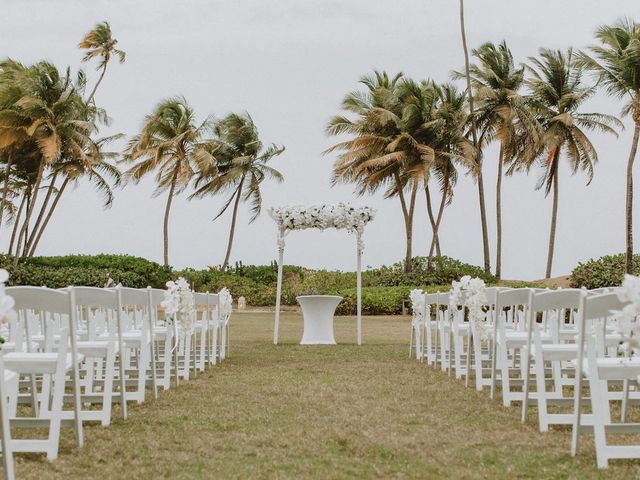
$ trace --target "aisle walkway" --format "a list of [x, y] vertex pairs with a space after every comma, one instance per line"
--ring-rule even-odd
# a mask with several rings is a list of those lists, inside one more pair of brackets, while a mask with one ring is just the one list
[[[499, 403], [428, 367], [407, 359], [407, 319], [378, 317], [365, 319], [366, 346], [302, 347], [296, 344], [301, 335], [301, 318], [287, 315], [283, 321], [283, 345], [276, 347], [271, 344], [271, 314], [234, 314], [231, 357], [226, 363], [169, 392], [162, 392], [158, 401], [131, 408], [128, 422], [116, 421], [109, 429], [94, 425], [86, 429], [86, 448], [75, 450], [70, 432], [65, 433], [59, 459], [50, 465], [42, 456], [17, 456], [17, 478], [149, 479], [159, 478], [599, 478], [591, 445], [587, 444], [578, 460], [569, 457], [569, 436], [567, 432], [538, 433], [533, 423], [521, 427], [518, 409], [503, 409]], [[607, 477], [630, 478], [640, 476], [640, 465], [625, 461], [608, 470]], [[352, 342], [356, 336], [354, 319], [339, 319], [336, 326], [338, 341]]]

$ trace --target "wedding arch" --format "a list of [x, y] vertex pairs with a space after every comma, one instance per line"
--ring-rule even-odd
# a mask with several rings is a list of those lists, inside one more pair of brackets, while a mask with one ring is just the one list
[[356, 235], [357, 300], [357, 342], [359, 346], [362, 342], [361, 309], [361, 259], [364, 248], [362, 237], [365, 225], [374, 218], [375, 211], [369, 207], [364, 206], [358, 207], [347, 204], [340, 203], [333, 205], [289, 206], [271, 208], [268, 213], [278, 226], [277, 246], [279, 251], [274, 332], [274, 344], [278, 344], [279, 325], [285, 237], [292, 230], [317, 229], [323, 230], [331, 228], [344, 229]]

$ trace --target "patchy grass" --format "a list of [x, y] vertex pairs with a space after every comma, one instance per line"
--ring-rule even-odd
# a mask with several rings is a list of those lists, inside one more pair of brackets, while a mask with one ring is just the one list
[[85, 429], [86, 445], [81, 451], [74, 447], [72, 431], [64, 431], [59, 459], [49, 464], [43, 455], [15, 455], [18, 479], [79, 478], [85, 479], [146, 478], [525, 478], [637, 478], [640, 474], [640, 462], [614, 461], [606, 473], [595, 469], [595, 453], [590, 437], [584, 435], [580, 455], [574, 459], [569, 454], [570, 434], [567, 429], [540, 434], [533, 419], [525, 426], [519, 424], [519, 408], [504, 409], [501, 404], [434, 369], [407, 358], [408, 319], [397, 317], [369, 317], [364, 319], [365, 346], [355, 346], [355, 323], [352, 317], [336, 318], [337, 346], [300, 346], [301, 317], [287, 313], [282, 320], [282, 345], [272, 345], [272, 314], [234, 314], [231, 358], [176, 389], [161, 393], [158, 400], [131, 407], [129, 421], [116, 420], [110, 427], [90, 426]]

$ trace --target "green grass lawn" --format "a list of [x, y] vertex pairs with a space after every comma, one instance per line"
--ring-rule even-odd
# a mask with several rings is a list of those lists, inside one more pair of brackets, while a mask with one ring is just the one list
[[595, 468], [595, 453], [590, 436], [584, 436], [581, 452], [576, 459], [569, 456], [570, 432], [566, 428], [541, 435], [533, 418], [525, 427], [519, 423], [520, 408], [505, 409], [500, 403], [423, 364], [408, 359], [408, 318], [395, 317], [368, 317], [363, 320], [365, 345], [355, 346], [355, 320], [351, 317], [336, 318], [337, 346], [300, 346], [302, 319], [290, 313], [282, 318], [281, 346], [272, 345], [272, 314], [233, 314], [231, 358], [176, 389], [161, 393], [158, 400], [130, 408], [128, 421], [116, 420], [110, 427], [88, 426], [85, 430], [86, 445], [81, 451], [74, 447], [72, 431], [64, 431], [59, 459], [49, 464], [43, 455], [16, 455], [17, 478], [147, 479], [154, 478], [385, 478], [637, 478], [640, 474], [640, 462], [614, 461], [609, 470], [603, 473]]

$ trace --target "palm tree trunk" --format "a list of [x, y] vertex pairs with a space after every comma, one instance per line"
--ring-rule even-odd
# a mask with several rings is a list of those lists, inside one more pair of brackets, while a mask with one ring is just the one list
[[502, 234], [501, 202], [501, 187], [503, 175], [503, 148], [501, 144], [499, 152], [498, 169], [496, 185], [496, 264], [495, 275], [497, 279], [501, 279], [501, 256]]
[[559, 173], [558, 159], [560, 150], [556, 149], [553, 160], [555, 165], [555, 169], [553, 175], [553, 199], [552, 212], [549, 241], [547, 262], [545, 278], [550, 278], [552, 269], [554, 251], [557, 220], [558, 200], [558, 171]]
[[626, 254], [625, 269], [626, 273], [631, 274], [633, 273], [633, 192], [633, 166], [638, 146], [638, 143], [640, 135], [640, 124], [636, 123], [633, 136], [632, 145], [627, 165], [626, 180], [627, 178], [626, 187]]
[[90, 103], [94, 96], [106, 72], [107, 63], [105, 63], [100, 76], [88, 98], [86, 102], [87, 104]]
[[396, 184], [396, 188], [398, 192], [398, 196], [400, 201], [404, 219], [405, 225], [405, 232], [407, 236], [407, 248], [405, 258], [405, 264], [404, 268], [405, 272], [411, 272], [411, 260], [407, 265], [406, 261], [407, 257], [411, 258], [412, 252], [412, 248], [410, 240], [408, 237], [408, 233], [410, 229], [409, 225], [411, 220], [409, 214], [407, 207], [401, 182], [399, 173], [395, 171], [394, 176]]
[[428, 256], [428, 265], [430, 265], [431, 260], [433, 256], [434, 249], [436, 249], [436, 245], [437, 243], [439, 248], [439, 241], [435, 218], [434, 217], [429, 187], [426, 178], [425, 181], [425, 193], [427, 209], [428, 217], [432, 230], [432, 239]]
[[20, 219], [24, 206], [26, 202], [27, 194], [26, 189], [22, 195], [22, 198], [19, 205], [18, 211], [15, 218], [9, 245], [8, 251], [8, 255], [12, 255], [14, 243], [16, 238], [18, 227]]
[[225, 256], [221, 270], [224, 272], [228, 266], [235, 230], [236, 220], [239, 203], [241, 197], [243, 184], [246, 177], [243, 175], [237, 189], [236, 197], [234, 202], [234, 206], [232, 214], [232, 221], [230, 229], [227, 248]]
[[[43, 175], [45, 164], [44, 162], [41, 162], [39, 167], [37, 176], [33, 192], [33, 196], [29, 202], [28, 207], [26, 212], [26, 216], [24, 224], [18, 240], [18, 249], [24, 237], [25, 242], [28, 232], [28, 228], [32, 213], [35, 208], [37, 200], [39, 190]], [[16, 254], [14, 261], [14, 266], [17, 266], [20, 255], [17, 249]], [[22, 255], [26, 255], [25, 248], [23, 248]]]
[[408, 215], [408, 221], [406, 224], [406, 237], [407, 241], [405, 261], [405, 272], [409, 274], [412, 270], [412, 244], [413, 226], [413, 222], [418, 185], [414, 180], [411, 193], [410, 200]]
[[47, 226], [52, 215], [70, 179], [66, 177], [56, 195], [52, 204], [36, 237], [28, 253], [29, 258], [30, 257], [34, 256], [37, 247], [39, 243], [44, 231]]
[[448, 193], [448, 189], [445, 189], [442, 193], [441, 200], [435, 225], [436, 233], [432, 247], [433, 246], [436, 252], [436, 256], [441, 256], [441, 253], [439, 239], [439, 229], [444, 210], [446, 203], [446, 198]]
[[56, 171], [53, 175], [46, 194], [45, 198], [38, 215], [31, 234], [28, 239], [24, 253], [28, 256], [32, 246], [32, 245], [38, 233], [38, 230], [42, 221], [49, 202], [54, 189], [56, 179], [57, 179], [58, 172]]
[[7, 165], [5, 169], [4, 188], [3, 186], [2, 198], [0, 204], [0, 227], [4, 217], [6, 200], [9, 188], [10, 170], [12, 163], [13, 157], [10, 151], [8, 155]]
[[474, 101], [471, 86], [471, 80], [469, 66], [469, 58], [466, 37], [464, 18], [464, 0], [459, 0], [460, 10], [460, 21], [461, 33], [465, 62], [465, 71], [470, 114], [471, 116], [471, 132], [474, 146], [477, 150], [477, 156], [476, 160], [477, 166], [477, 180], [483, 244], [484, 269], [488, 274], [490, 271], [490, 259], [488, 233], [482, 169], [482, 161], [477, 138], [477, 132], [474, 114]]
[[163, 232], [164, 248], [163, 254], [164, 266], [169, 266], [168, 257], [168, 244], [169, 240], [168, 231], [169, 218], [170, 210], [174, 193], [177, 180], [178, 166], [176, 166], [175, 171], [172, 178], [164, 214]]

